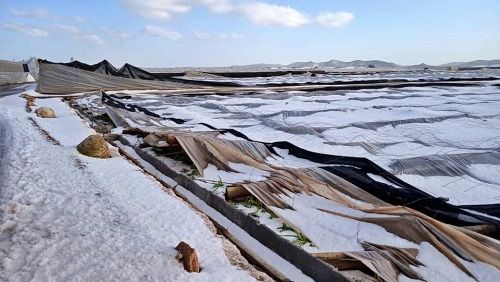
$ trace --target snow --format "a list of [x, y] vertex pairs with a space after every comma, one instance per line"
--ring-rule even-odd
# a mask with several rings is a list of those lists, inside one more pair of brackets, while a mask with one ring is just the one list
[[[71, 137], [74, 128], [82, 129], [83, 124], [76, 121], [59, 99], [37, 100], [37, 105], [44, 104], [54, 107], [59, 118], [45, 120], [39, 124], [65, 146], [56, 146], [47, 141], [27, 118], [35, 115], [24, 112], [24, 99], [14, 96], [0, 99], [0, 120], [7, 126], [8, 134], [12, 138], [2, 171], [0, 198], [1, 209], [0, 244], [0, 280], [5, 281], [206, 281], [247, 281], [254, 280], [249, 273], [231, 265], [223, 250], [222, 239], [211, 231], [200, 215], [179, 199], [163, 191], [161, 185], [120, 156], [104, 160], [85, 157], [78, 154], [74, 147], [79, 138]], [[187, 273], [175, 258], [176, 252], [174, 248], [183, 239], [197, 250], [202, 268], [201, 273]]]
[[[419, 274], [421, 274], [426, 281], [448, 281], [452, 282], [459, 281], [476, 281], [467, 275], [463, 272], [430, 244], [426, 242], [424, 242], [419, 245], [419, 252], [416, 258], [422, 262], [428, 261], [431, 262], [417, 268], [412, 266]], [[467, 267], [478, 280], [477, 281], [485, 282], [496, 282], [500, 276], [500, 271], [492, 266], [481, 262], [477, 262], [471, 263], [458, 258], [459, 261]], [[400, 275], [400, 281], [409, 281], [409, 279], [402, 279]]]

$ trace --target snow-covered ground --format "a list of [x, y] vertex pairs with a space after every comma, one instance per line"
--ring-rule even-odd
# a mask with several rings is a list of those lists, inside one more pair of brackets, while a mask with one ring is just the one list
[[[205, 221], [203, 217], [170, 192], [164, 191], [159, 183], [122, 157], [117, 155], [110, 159], [95, 159], [79, 155], [74, 146], [92, 130], [84, 123], [59, 99], [37, 100], [35, 104], [54, 107], [59, 118], [42, 120], [25, 111], [25, 100], [14, 95], [0, 99], [0, 120], [4, 129], [2, 141], [7, 142], [0, 168], [0, 281], [236, 281], [249, 281], [254, 280], [250, 273], [231, 263], [228, 257], [241, 257], [234, 253], [226, 255], [228, 241], [214, 233], [212, 226]], [[202, 269], [201, 273], [187, 273], [176, 259], [175, 245], [184, 240], [196, 249]], [[38, 125], [62, 144], [57, 146], [47, 140], [29, 118], [33, 118]]]

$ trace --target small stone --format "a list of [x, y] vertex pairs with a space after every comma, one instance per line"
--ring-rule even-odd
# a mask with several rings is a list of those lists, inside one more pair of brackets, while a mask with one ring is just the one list
[[184, 269], [188, 272], [200, 272], [200, 267], [197, 256], [196, 251], [188, 244], [183, 241], [181, 241], [175, 248], [180, 254], [181, 255], [179, 259], [183, 261]]
[[90, 135], [85, 139], [77, 146], [77, 150], [82, 154], [88, 156], [98, 158], [111, 158], [111, 154], [109, 149], [108, 144], [104, 138], [100, 135]]
[[106, 134], [103, 136], [106, 141], [111, 142], [118, 140], [120, 136], [119, 134]]
[[48, 107], [40, 107], [36, 109], [35, 112], [38, 117], [47, 118], [55, 118], [56, 116], [54, 110]]
[[27, 106], [31, 106], [29, 107], [34, 106], [35, 106], [35, 102], [34, 104], [35, 100], [33, 99], [29, 99], [31, 100], [27, 100]]
[[100, 124], [98, 125], [94, 128], [96, 132], [103, 134], [107, 134], [111, 133], [111, 126], [109, 125]]

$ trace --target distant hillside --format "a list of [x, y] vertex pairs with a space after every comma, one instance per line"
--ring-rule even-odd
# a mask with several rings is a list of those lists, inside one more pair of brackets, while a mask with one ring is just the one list
[[308, 62], [295, 62], [288, 65], [286, 65], [286, 67], [291, 68], [312, 68], [317, 67], [318, 64], [314, 62], [310, 61]]
[[330, 60], [323, 62], [315, 62], [311, 61], [301, 62], [295, 62], [287, 65], [275, 64], [265, 64], [267, 63], [244, 65], [238, 65], [227, 67], [192, 67], [170, 68], [148, 68], [149, 71], [156, 72], [180, 72], [194, 70], [209, 72], [240, 71], [271, 71], [280, 70], [284, 71], [293, 69], [300, 70], [310, 70], [315, 68], [322, 69], [337, 69], [350, 71], [350, 69], [356, 69], [364, 71], [372, 68], [390, 70], [413, 70], [436, 69], [442, 69], [451, 67], [466, 68], [496, 67], [500, 67], [500, 60], [477, 60], [469, 62], [454, 62], [436, 66], [429, 65], [424, 63], [413, 65], [400, 65], [390, 62], [378, 60], [356, 60], [347, 62], [336, 60]]
[[397, 68], [401, 66], [393, 63], [377, 60], [370, 60], [368, 61], [358, 60], [347, 62], [336, 60], [331, 60], [329, 61], [316, 63], [311, 61], [307, 62], [295, 62], [285, 66], [291, 68], [312, 68], [316, 67], [321, 68], [370, 68], [368, 67], [377, 68]]
[[241, 65], [230, 66], [230, 68], [240, 68], [257, 69], [266, 69], [279, 68], [283, 67], [283, 65], [277, 64], [268, 64], [263, 63], [259, 64]]
[[474, 60], [476, 61], [464, 62], [454, 62], [441, 65], [439, 66], [444, 67], [459, 67], [466, 68], [487, 67], [500, 67], [500, 60]]

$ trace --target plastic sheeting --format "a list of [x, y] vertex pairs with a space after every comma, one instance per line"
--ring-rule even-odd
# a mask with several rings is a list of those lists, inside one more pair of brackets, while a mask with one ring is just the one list
[[160, 75], [151, 73], [127, 63], [119, 69], [115, 67], [106, 60], [93, 65], [89, 65], [78, 61], [74, 61], [69, 63], [55, 63], [44, 60], [38, 60], [40, 77], [39, 85], [37, 91], [41, 93], [54, 94], [66, 94], [102, 90], [166, 90], [191, 88], [196, 86], [199, 88], [205, 86], [239, 86], [238, 84], [225, 82], [200, 82], [162, 76]]
[[[96, 66], [95, 71], [72, 67], [60, 64], [49, 63], [45, 61], [39, 61], [39, 80], [36, 91], [40, 93], [51, 94], [66, 94], [104, 90], [149, 90], [153, 89], [162, 90], [168, 90], [184, 88], [188, 88], [191, 86], [178, 82], [156, 80], [151, 77], [142, 76], [140, 72], [134, 72], [132, 68], [126, 68], [116, 73], [105, 64]], [[134, 77], [126, 77], [132, 75]]]
[[34, 82], [36, 75], [36, 70], [32, 63], [34, 62], [31, 59], [27, 64], [19, 62], [12, 62], [8, 61], [0, 60], [0, 85], [12, 84], [30, 82]]
[[[390, 204], [407, 206], [447, 223], [464, 226], [483, 224], [492, 224], [500, 226], [500, 222], [494, 219], [469, 212], [446, 202], [446, 199], [434, 197], [403, 181], [368, 159], [364, 158], [340, 156], [324, 154], [309, 151], [285, 141], [269, 143], [255, 142], [242, 133], [234, 129], [223, 129], [214, 127], [208, 124], [202, 124], [210, 129], [231, 134], [249, 141], [253, 144], [264, 144], [270, 152], [275, 153], [277, 149], [286, 149], [291, 155], [323, 165], [319, 172], [312, 172], [315, 177], [327, 183], [332, 176], [328, 176], [328, 173], [339, 177], [381, 200]], [[152, 113], [147, 110], [135, 105], [129, 105], [103, 93], [103, 101], [109, 105], [134, 112], [140, 111], [157, 119], [158, 115]], [[246, 188], [252, 189], [257, 192], [263, 189], [259, 184], [248, 184]], [[390, 184], [380, 182], [371, 178], [368, 174], [378, 175]], [[208, 160], [200, 160], [198, 170], [202, 171]], [[269, 198], [270, 202], [276, 203], [280, 206], [284, 206], [279, 200]], [[277, 183], [287, 180], [279, 179], [273, 179]], [[263, 185], [269, 187], [274, 185], [265, 183]], [[481, 209], [477, 207], [471, 207], [472, 210]], [[184, 120], [177, 123], [184, 123]]]
[[25, 68], [23, 63], [6, 61], [4, 60], [0, 60], [0, 72], [25, 72]]
[[480, 87], [434, 87], [353, 91], [317, 91], [310, 93], [294, 91], [279, 93], [270, 92], [229, 96], [213, 95], [200, 97], [184, 96], [133, 97], [123, 102], [148, 110], [165, 118], [182, 120], [179, 124], [186, 126], [206, 123], [218, 128], [231, 128], [243, 133], [253, 140], [267, 142], [285, 140], [307, 150], [329, 154], [367, 158], [421, 190], [436, 197], [448, 198], [455, 205], [497, 204], [500, 198], [500, 181], [497, 176], [500, 172], [499, 150], [500, 144], [500, 94], [499, 89], [486, 83]]

